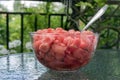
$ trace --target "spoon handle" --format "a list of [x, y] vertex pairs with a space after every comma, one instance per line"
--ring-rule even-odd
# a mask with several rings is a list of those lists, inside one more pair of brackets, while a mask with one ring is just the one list
[[107, 3], [106, 5], [103, 6], [95, 15], [94, 17], [93, 15], [93, 17], [83, 29], [82, 31], [86, 30], [89, 26], [99, 18], [104, 14], [108, 7]]

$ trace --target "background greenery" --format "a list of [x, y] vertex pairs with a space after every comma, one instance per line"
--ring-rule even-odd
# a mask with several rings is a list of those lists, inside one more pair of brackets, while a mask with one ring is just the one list
[[[33, 12], [33, 14], [31, 15], [25, 15], [24, 18], [24, 51], [31, 51], [25, 47], [27, 42], [31, 41], [30, 40], [29, 32], [33, 32], [34, 30], [34, 19], [36, 15], [38, 20], [37, 25], [38, 29], [48, 28], [48, 16], [39, 15], [39, 13], [45, 13], [49, 14], [56, 13], [63, 13], [67, 14], [64, 11], [64, 6], [58, 7], [55, 3], [49, 2], [43, 2], [41, 5], [41, 3], [36, 6], [33, 6], [27, 7], [24, 5], [19, 2], [21, 1], [15, 1], [14, 4], [14, 12]], [[115, 48], [116, 44], [116, 43], [118, 40], [117, 38], [120, 33], [120, 26], [119, 28], [120, 21], [119, 17], [115, 17], [110, 13], [115, 10], [118, 5], [110, 5], [109, 8], [105, 14], [106, 15], [109, 17], [105, 18], [107, 17], [103, 17], [94, 23], [91, 27], [92, 30], [99, 32], [101, 37], [100, 40], [98, 47], [99, 48]], [[79, 21], [80, 25], [79, 27], [81, 30], [90, 19], [98, 10], [101, 7], [106, 3], [106, 0], [94, 0], [92, 1], [86, 2], [82, 1], [77, 3], [76, 6], [80, 8], [80, 12]], [[20, 40], [20, 30], [21, 26], [20, 23], [21, 23], [20, 19], [21, 19], [19, 15], [10, 15], [9, 18], [9, 25], [10, 33], [10, 40], [11, 42], [15, 40]], [[6, 48], [6, 41], [5, 43], [6, 35], [5, 37], [6, 31], [6, 14], [0, 14], [0, 45], [4, 45]], [[60, 27], [60, 17], [58, 16], [56, 16], [51, 18], [51, 27], [53, 28]], [[2, 11], [9, 11], [4, 6], [0, 4], [0, 9], [1, 7]], [[119, 8], [115, 13], [115, 15], [119, 16], [120, 14]], [[20, 52], [20, 46], [17, 47], [13, 49], [17, 51], [18, 52]], [[107, 36], [107, 34], [108, 28], [110, 33], [108, 34], [111, 36]], [[66, 16], [64, 19], [64, 26], [66, 22]]]

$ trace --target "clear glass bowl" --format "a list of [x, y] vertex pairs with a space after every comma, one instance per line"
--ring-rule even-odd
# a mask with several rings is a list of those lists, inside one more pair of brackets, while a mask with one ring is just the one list
[[42, 33], [34, 32], [30, 33], [31, 38], [32, 42], [33, 49], [36, 56], [39, 62], [45, 66], [46, 67], [53, 70], [62, 71], [73, 71], [78, 69], [84, 66], [89, 63], [93, 55], [97, 45], [98, 39], [98, 34], [96, 33], [92, 33], [89, 31], [84, 31], [82, 32], [78, 32], [69, 34], [65, 33], [59, 34], [61, 33]]

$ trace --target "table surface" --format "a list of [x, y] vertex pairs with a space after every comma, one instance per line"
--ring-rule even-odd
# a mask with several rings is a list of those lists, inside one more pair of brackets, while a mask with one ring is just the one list
[[0, 80], [120, 80], [120, 50], [97, 50], [93, 58], [90, 62], [90, 63], [85, 66], [74, 72], [68, 72], [70, 73], [63, 72], [65, 73], [61, 72], [52, 71], [47, 69], [37, 61], [34, 55], [34, 53], [29, 53], [13, 54], [8, 56], [4, 56], [0, 57]]

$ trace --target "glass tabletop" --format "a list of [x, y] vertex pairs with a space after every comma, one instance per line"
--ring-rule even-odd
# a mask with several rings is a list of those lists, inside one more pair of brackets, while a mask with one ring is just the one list
[[85, 66], [74, 72], [65, 73], [61, 72], [52, 71], [47, 69], [37, 61], [34, 55], [34, 53], [28, 53], [14, 54], [7, 56], [0, 57], [0, 80], [120, 80], [120, 50], [97, 50], [93, 58], [90, 62], [90, 63]]

